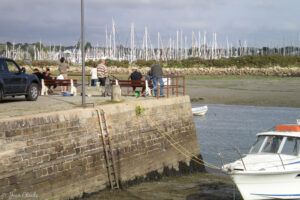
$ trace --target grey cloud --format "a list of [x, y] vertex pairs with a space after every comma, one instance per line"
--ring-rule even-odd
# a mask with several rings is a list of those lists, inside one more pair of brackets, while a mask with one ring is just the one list
[[[275, 40], [290, 32], [300, 32], [299, 13], [297, 9], [300, 5], [300, 1], [296, 0], [193, 0], [85, 0], [85, 14], [86, 40], [96, 43], [104, 43], [105, 33], [105, 27], [107, 26], [109, 33], [111, 28], [111, 19], [115, 18], [118, 40], [119, 42], [128, 43], [131, 23], [135, 23], [136, 37], [142, 41], [145, 26], [147, 26], [152, 40], [156, 40], [158, 30], [167, 41], [169, 37], [176, 37], [176, 30], [181, 30], [190, 38], [192, 30], [197, 31], [207, 31], [209, 36], [213, 32], [217, 32], [220, 37], [240, 38], [252, 40]], [[40, 40], [71, 44], [80, 39], [80, 0], [2, 0], [0, 10], [0, 26], [6, 29], [1, 31], [0, 42], [17, 40], [26, 42]]]

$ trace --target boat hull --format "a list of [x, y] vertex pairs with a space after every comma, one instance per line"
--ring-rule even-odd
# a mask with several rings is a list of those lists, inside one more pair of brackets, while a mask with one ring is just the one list
[[258, 174], [253, 173], [251, 174], [244, 173], [229, 174], [237, 186], [244, 200], [270, 199], [300, 199], [300, 171], [289, 172], [285, 172], [281, 173], [256, 173]]
[[206, 114], [204, 113], [193, 113], [194, 116], [204, 116]]
[[200, 107], [192, 108], [192, 112], [194, 116], [204, 116], [206, 113], [208, 109], [208, 107], [206, 106], [202, 106]]

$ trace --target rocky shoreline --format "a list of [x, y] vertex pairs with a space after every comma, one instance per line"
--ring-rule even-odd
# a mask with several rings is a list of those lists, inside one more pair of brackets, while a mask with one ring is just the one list
[[[275, 67], [263, 68], [258, 68], [246, 67], [240, 68], [236, 67], [220, 68], [215, 67], [189, 68], [163, 68], [165, 74], [188, 75], [246, 75], [265, 76], [298, 77], [300, 77], [300, 67], [287, 67], [273, 66]], [[110, 74], [130, 74], [132, 68], [107, 67]], [[70, 67], [69, 72], [77, 73], [81, 73], [81, 67]], [[143, 67], [138, 69], [142, 74], [146, 74], [150, 69], [149, 67]], [[58, 67], [56, 66], [47, 66], [53, 71], [57, 71]], [[31, 71], [34, 67], [25, 66], [26, 70]], [[86, 67], [86, 72], [88, 75], [92, 67]], [[43, 71], [47, 68], [42, 66], [41, 71]]]

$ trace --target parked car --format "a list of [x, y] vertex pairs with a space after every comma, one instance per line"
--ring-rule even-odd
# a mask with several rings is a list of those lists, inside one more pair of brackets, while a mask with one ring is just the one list
[[9, 96], [16, 96], [25, 95], [26, 100], [29, 101], [36, 101], [38, 97], [40, 88], [41, 88], [40, 82], [38, 78], [33, 74], [29, 74], [25, 73], [25, 68], [21, 69], [15, 61], [11, 59], [7, 58], [0, 58], [0, 101], [2, 101], [4, 97]]

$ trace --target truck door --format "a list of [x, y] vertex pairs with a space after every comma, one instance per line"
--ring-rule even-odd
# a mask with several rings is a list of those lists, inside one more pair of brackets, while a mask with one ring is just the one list
[[7, 86], [7, 93], [10, 94], [16, 94], [25, 93], [27, 77], [22, 73], [20, 69], [16, 64], [16, 63], [10, 60], [6, 60], [7, 72], [6, 76], [4, 77], [4, 81]]
[[4, 94], [7, 92], [7, 88], [8, 89], [6, 84], [5, 83], [5, 79], [7, 75], [7, 69], [5, 61], [2, 59], [0, 59], [0, 78], [1, 84], [3, 88], [2, 87]]

